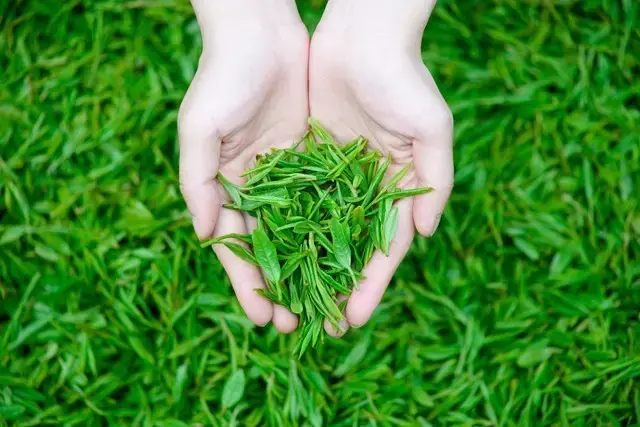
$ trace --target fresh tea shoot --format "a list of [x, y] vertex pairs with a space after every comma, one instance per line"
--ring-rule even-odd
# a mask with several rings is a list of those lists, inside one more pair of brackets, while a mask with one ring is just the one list
[[310, 129], [301, 140], [291, 148], [274, 150], [267, 154], [257, 156], [256, 166], [242, 174], [247, 180], [243, 186], [236, 186], [220, 174], [218, 178], [232, 201], [225, 208], [243, 211], [257, 219], [257, 226], [251, 235], [229, 234], [201, 242], [204, 248], [217, 243], [224, 245], [240, 258], [261, 268], [267, 288], [255, 291], [299, 316], [302, 333], [296, 349], [301, 356], [309, 345], [315, 346], [324, 339], [322, 322], [326, 318], [337, 330], [343, 315], [338, 295], [348, 296], [364, 277], [361, 273], [377, 249], [387, 255], [398, 224], [398, 209], [392, 205], [396, 200], [430, 192], [430, 188], [400, 190], [397, 186], [412, 165], [406, 166], [382, 184], [391, 163], [390, 156], [383, 160], [380, 153], [367, 150], [368, 140], [361, 136], [343, 145], [337, 144], [329, 134], [316, 120], [309, 119]]

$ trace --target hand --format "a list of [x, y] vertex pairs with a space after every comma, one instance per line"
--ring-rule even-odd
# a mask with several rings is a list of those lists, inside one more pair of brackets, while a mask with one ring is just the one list
[[[366, 278], [350, 296], [346, 309], [347, 325], [360, 326], [367, 322], [381, 298], [396, 269], [411, 245], [416, 229], [425, 236], [431, 236], [436, 229], [453, 185], [452, 116], [433, 79], [421, 60], [420, 41], [434, 3], [421, 0], [330, 0], [324, 15], [312, 39], [309, 70], [311, 115], [325, 125], [339, 141], [348, 141], [359, 135], [367, 136], [372, 148], [391, 155], [394, 167], [390, 174], [410, 161], [415, 166], [403, 183], [403, 187], [430, 186], [435, 191], [412, 199], [406, 199], [398, 203], [400, 214], [399, 226], [388, 257], [377, 251], [363, 272]], [[340, 335], [325, 321], [325, 329], [332, 335]]]
[[[241, 173], [249, 167], [257, 154], [274, 147], [285, 147], [300, 139], [305, 131], [308, 112], [307, 82], [308, 34], [298, 15], [294, 2], [290, 0], [242, 0], [238, 1], [214, 0], [192, 0], [202, 34], [203, 50], [197, 72], [180, 107], [178, 128], [180, 144], [180, 187], [193, 219], [194, 228], [200, 239], [231, 233], [248, 233], [254, 228], [253, 219], [242, 213], [222, 208], [222, 204], [228, 201], [227, 195], [215, 178], [219, 172], [236, 184], [242, 184]], [[272, 319], [277, 329], [286, 333], [296, 329], [298, 318], [281, 306], [273, 307], [270, 301], [258, 295], [253, 289], [266, 287], [258, 268], [245, 262], [221, 245], [215, 245], [214, 250], [226, 271], [241, 305], [249, 318], [258, 325], [265, 325]]]

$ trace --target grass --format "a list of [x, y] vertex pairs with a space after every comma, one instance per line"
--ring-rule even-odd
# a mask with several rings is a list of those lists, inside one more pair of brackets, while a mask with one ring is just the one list
[[[291, 356], [295, 340], [270, 328], [255, 328], [245, 319], [213, 254], [199, 249], [177, 186], [176, 110], [196, 67], [201, 41], [187, 1], [119, 1], [111, 0], [51, 2], [18, 0], [0, 2], [0, 421], [0, 425], [156, 426], [237, 425], [557, 426], [640, 425], [640, 9], [634, 1], [441, 1], [424, 38], [424, 58], [455, 114], [456, 188], [437, 235], [429, 240], [417, 239], [371, 323], [296, 360]], [[321, 13], [322, 2], [299, 2], [305, 20], [312, 28]]]

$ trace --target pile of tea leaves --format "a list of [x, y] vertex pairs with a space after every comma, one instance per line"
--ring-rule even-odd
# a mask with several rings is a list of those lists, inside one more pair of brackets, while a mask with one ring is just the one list
[[200, 242], [203, 247], [222, 243], [241, 259], [261, 267], [267, 287], [256, 291], [299, 316], [302, 333], [296, 351], [301, 355], [309, 345], [315, 346], [322, 337], [324, 317], [338, 330], [344, 305], [338, 303], [338, 295], [348, 296], [364, 277], [361, 272], [377, 249], [387, 255], [398, 224], [398, 208], [393, 206], [396, 200], [429, 192], [431, 188], [399, 189], [397, 185], [410, 169], [411, 163], [384, 182], [391, 162], [390, 156], [383, 160], [380, 152], [367, 150], [368, 140], [361, 136], [343, 145], [338, 144], [316, 120], [310, 118], [308, 131], [300, 141], [289, 149], [275, 149], [265, 155], [257, 155], [255, 167], [244, 172], [245, 185], [236, 186], [219, 173], [218, 178], [233, 202], [224, 207], [245, 212], [257, 219], [257, 226], [250, 235], [230, 234]]

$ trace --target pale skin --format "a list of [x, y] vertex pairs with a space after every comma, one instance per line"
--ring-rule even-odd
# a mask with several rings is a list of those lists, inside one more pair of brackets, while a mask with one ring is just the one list
[[[400, 218], [398, 230], [388, 257], [377, 252], [363, 273], [367, 277], [348, 299], [341, 332], [325, 322], [325, 328], [332, 336], [340, 336], [351, 326], [362, 326], [370, 319], [394, 273], [410, 246], [416, 231], [430, 237], [436, 230], [453, 185], [452, 116], [433, 79], [421, 60], [420, 43], [425, 26], [435, 4], [435, 0], [331, 0], [311, 41], [292, 0], [192, 0], [203, 38], [203, 51], [197, 72], [180, 108], [179, 120], [180, 160], [180, 186], [200, 239], [234, 232], [247, 234], [254, 226], [252, 218], [221, 207], [228, 197], [215, 178], [219, 171], [237, 184], [242, 183], [241, 173], [252, 164], [255, 155], [271, 148], [289, 146], [303, 135], [309, 115], [319, 120], [338, 140], [347, 141], [361, 134], [370, 140], [371, 147], [390, 155], [396, 170], [410, 161], [414, 167], [402, 183], [402, 187], [431, 186], [434, 192], [399, 202]], [[247, 264], [219, 244], [213, 248], [226, 270], [242, 308], [253, 322], [261, 326], [271, 321], [280, 332], [289, 333], [296, 329], [299, 320], [284, 307], [276, 306], [253, 291], [266, 286], [257, 267]]]

